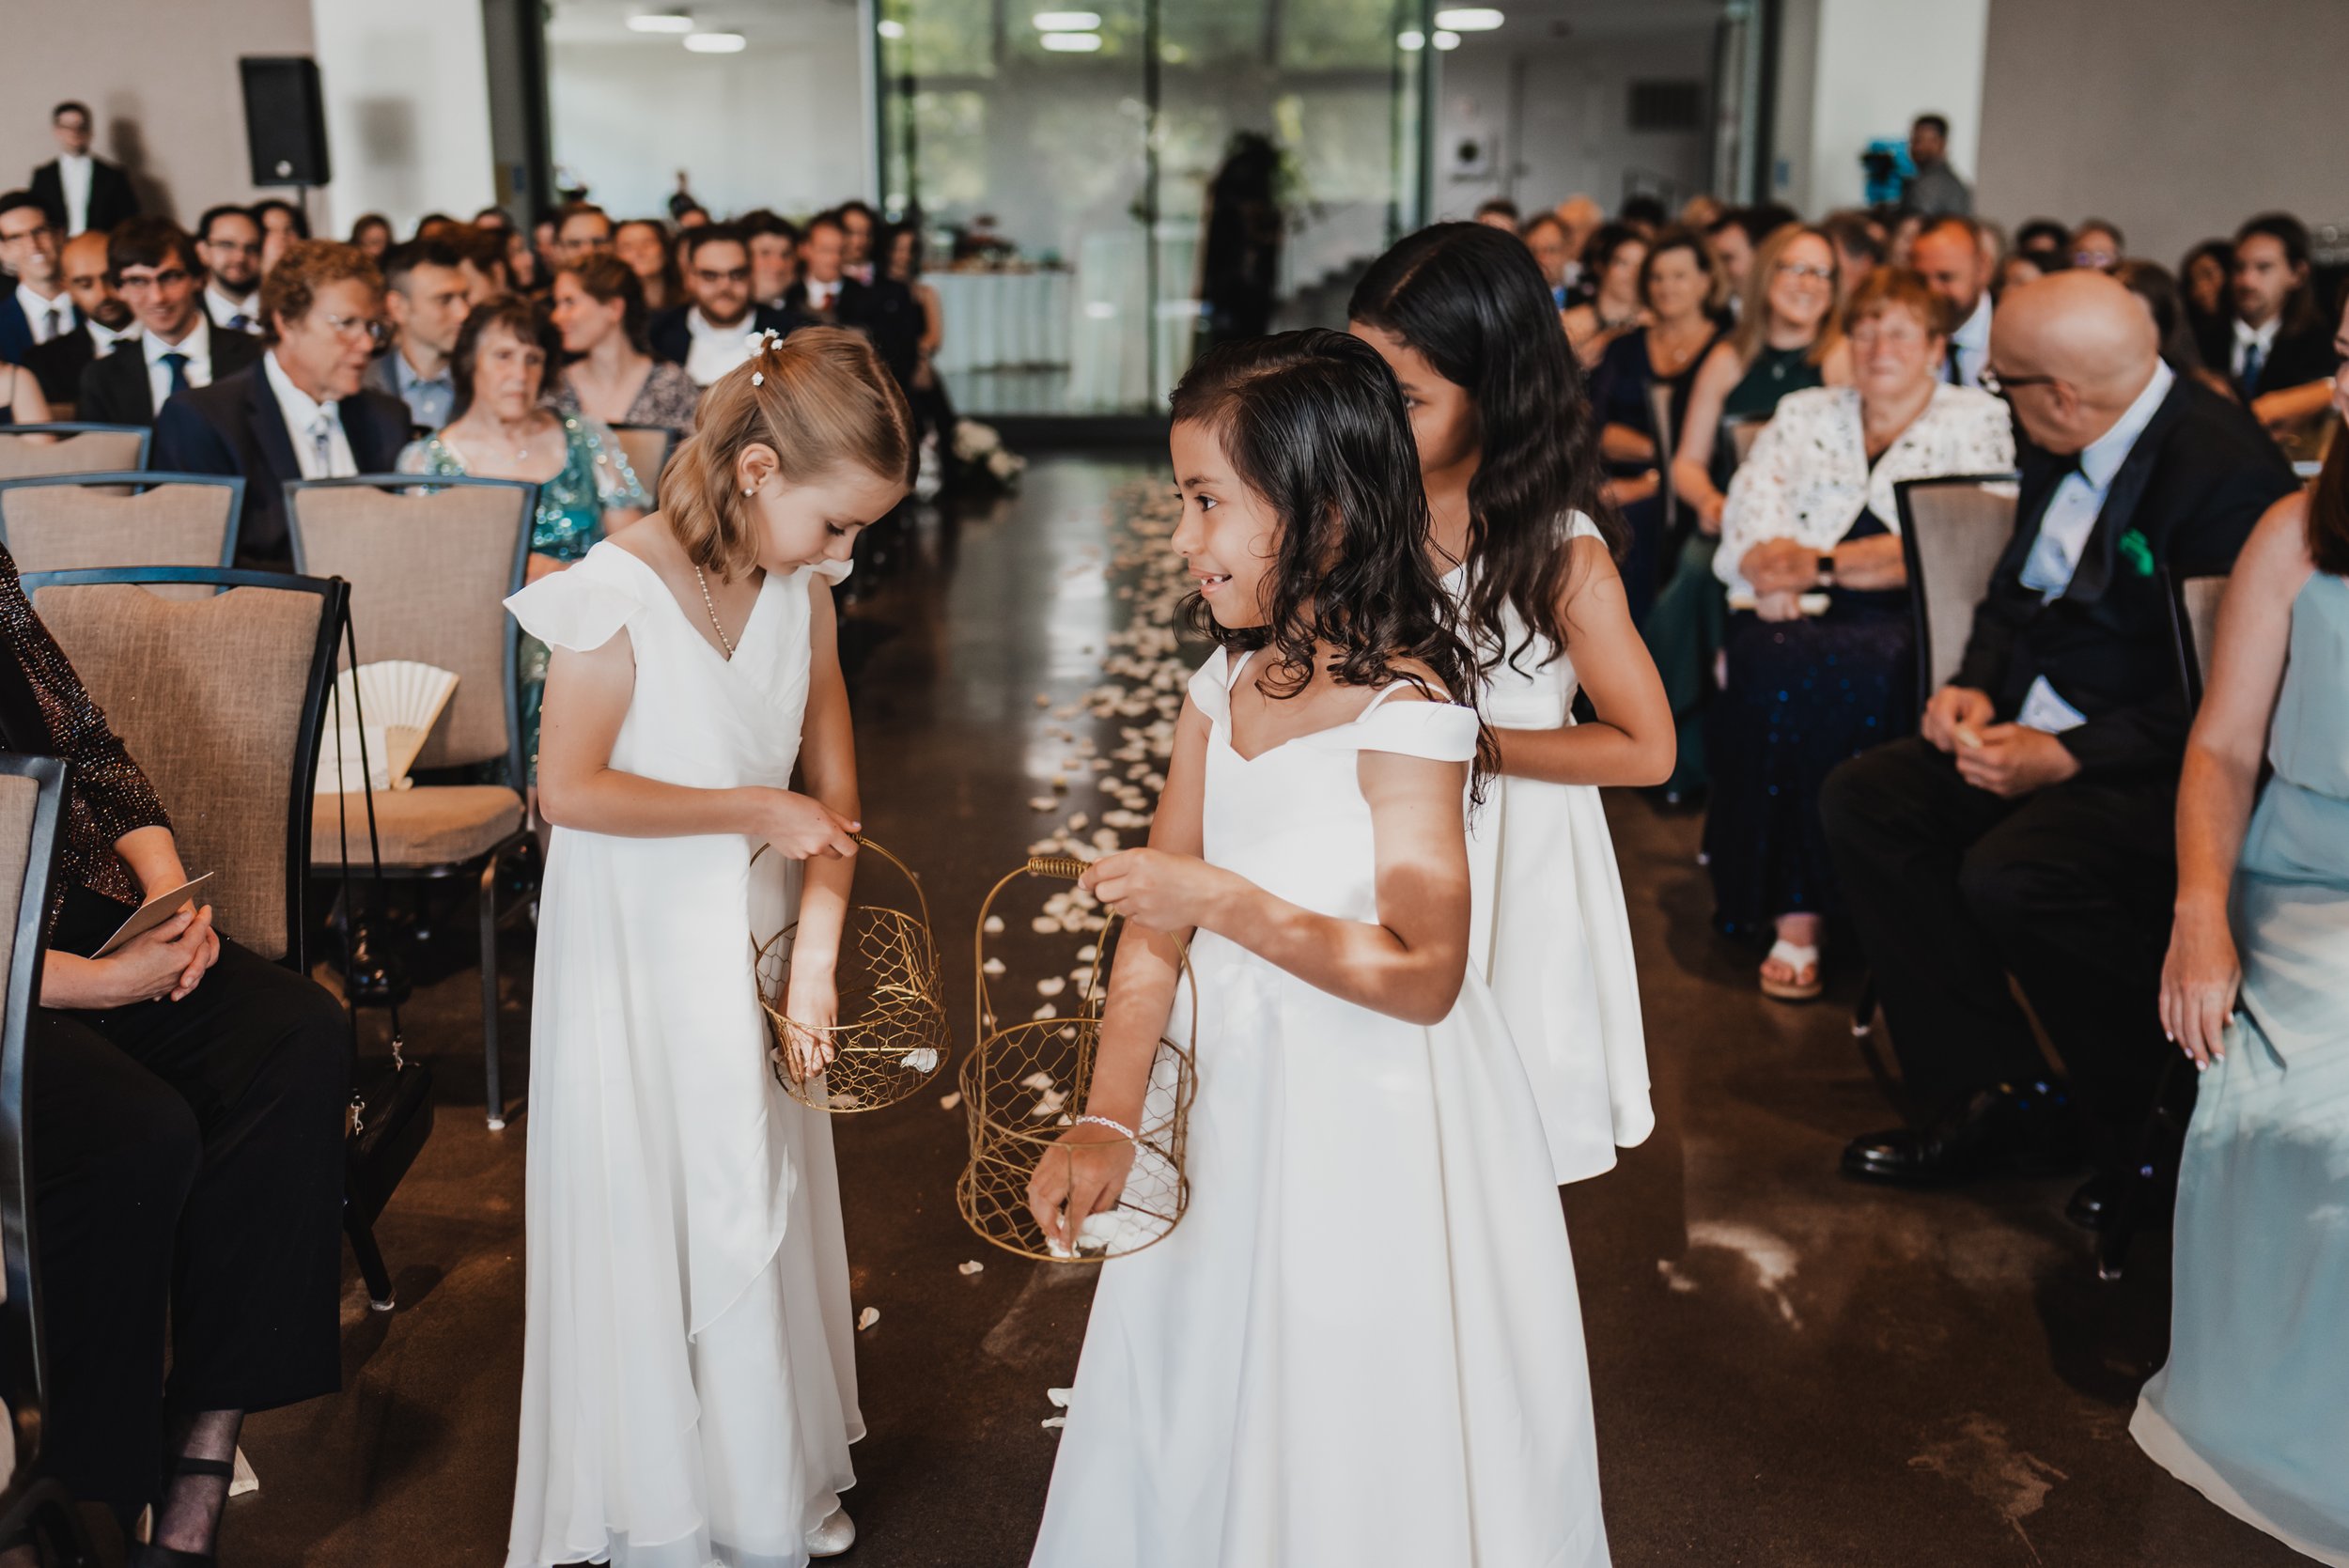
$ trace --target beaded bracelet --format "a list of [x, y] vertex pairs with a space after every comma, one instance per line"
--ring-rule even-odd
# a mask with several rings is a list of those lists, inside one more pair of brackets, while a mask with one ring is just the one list
[[1112, 1119], [1096, 1114], [1086, 1114], [1076, 1119], [1076, 1125], [1097, 1125], [1117, 1132], [1129, 1141], [1138, 1141], [1138, 1132]]

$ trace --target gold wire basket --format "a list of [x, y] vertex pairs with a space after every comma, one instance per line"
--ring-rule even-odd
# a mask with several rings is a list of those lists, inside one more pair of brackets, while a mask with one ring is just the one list
[[[939, 961], [921, 880], [902, 861], [872, 840], [860, 837], [857, 844], [894, 867], [913, 892], [912, 910], [883, 904], [853, 903], [846, 915], [837, 967], [840, 1022], [813, 1031], [786, 1017], [790, 950], [798, 929], [797, 920], [754, 950], [757, 993], [769, 1027], [770, 1065], [778, 1081], [800, 1104], [839, 1115], [880, 1109], [910, 1096], [937, 1077], [952, 1048]], [[794, 1032], [820, 1035], [834, 1053], [827, 1068], [801, 1080], [791, 1076], [786, 1048]]]
[[[1115, 919], [1098, 935], [1088, 979], [1075, 1005], [1041, 1017], [1000, 1025], [988, 992], [986, 960], [986, 921], [997, 896], [1019, 877], [1077, 878], [1085, 863], [1069, 857], [1034, 857], [997, 882], [981, 906], [976, 941], [978, 1043], [962, 1066], [960, 1080], [970, 1132], [971, 1157], [957, 1183], [957, 1203], [965, 1221], [982, 1239], [1018, 1255], [1047, 1262], [1090, 1261], [1129, 1255], [1162, 1240], [1180, 1220], [1188, 1201], [1185, 1152], [1187, 1119], [1195, 1089], [1197, 988], [1186, 953], [1180, 964], [1192, 999], [1188, 1046], [1162, 1036], [1159, 1043], [1133, 1147], [1134, 1161], [1117, 1204], [1084, 1221], [1075, 1253], [1055, 1250], [1029, 1209], [1029, 1182], [1044, 1160], [1069, 1157], [1060, 1140], [1086, 1106], [1099, 1041], [1106, 963]], [[1105, 1143], [1121, 1141], [1115, 1130], [1088, 1123], [1084, 1130]]]

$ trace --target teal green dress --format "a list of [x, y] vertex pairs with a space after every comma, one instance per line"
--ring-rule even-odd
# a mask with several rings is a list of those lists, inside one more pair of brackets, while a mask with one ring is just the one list
[[[1704, 712], [1717, 654], [1723, 643], [1726, 624], [1725, 588], [1712, 569], [1719, 538], [1691, 526], [1682, 541], [1673, 567], [1641, 629], [1674, 714], [1678, 746], [1674, 770], [1664, 788], [1676, 799], [1693, 794], [1708, 785]], [[1811, 347], [1766, 348], [1723, 401], [1723, 418], [1767, 417], [1785, 395], [1824, 384], [1819, 365], [1811, 361]], [[1716, 484], [1725, 489], [1735, 461], [1725, 439], [1717, 435], [1713, 468]]]
[[2319, 1562], [2349, 1566], [2349, 580], [2318, 572], [2302, 588], [2292, 608], [2289, 653], [2268, 751], [2274, 773], [2249, 823], [2233, 883], [2231, 914], [2243, 970], [2239, 1008], [2224, 1034], [2226, 1055], [2202, 1075], [2186, 1144], [2176, 1208], [2170, 1358], [2143, 1390], [2130, 1431], [2149, 1455], [2223, 1508]]
[[[608, 510], [650, 510], [651, 504], [613, 432], [598, 420], [576, 412], [559, 414], [568, 442], [565, 465], [554, 476], [539, 484], [530, 551], [568, 563], [578, 560], [603, 536], [602, 520]], [[535, 781], [539, 723], [549, 651], [545, 644], [525, 632], [518, 657], [518, 692], [527, 772]], [[400, 473], [459, 477], [469, 473], [459, 454], [437, 434], [412, 443], [397, 460]]]

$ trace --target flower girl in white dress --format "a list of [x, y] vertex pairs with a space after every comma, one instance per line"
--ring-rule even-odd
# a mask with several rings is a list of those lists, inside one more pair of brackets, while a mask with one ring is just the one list
[[[1474, 896], [1470, 966], [1490, 986], [1526, 1061], [1561, 1184], [1600, 1174], [1654, 1129], [1644, 1034], [1626, 906], [1598, 786], [1659, 784], [1672, 772], [1676, 745], [1672, 713], [1602, 532], [1596, 425], [1543, 277], [1521, 241], [1486, 225], [1437, 225], [1405, 239], [1368, 269], [1350, 303], [1351, 330], [1372, 345], [1395, 373], [1409, 411], [1430, 508], [1435, 554], [1476, 650], [1483, 684], [1477, 705], [1496, 732], [1501, 762], [1470, 833]], [[1579, 724], [1570, 712], [1579, 689], [1591, 698], [1596, 722]]]
[[1046, 1568], [1584, 1568], [1608, 1561], [1574, 1273], [1543, 1131], [1516, 1048], [1488, 990], [1467, 969], [1471, 895], [1464, 814], [1482, 726], [1450, 693], [1473, 690], [1470, 654], [1448, 629], [1409, 431], [1392, 377], [1360, 339], [1313, 331], [1236, 345], [1203, 359], [1174, 395], [1173, 457], [1185, 505], [1174, 545], [1186, 556], [1219, 650], [1192, 679], [1149, 847], [1102, 858], [1084, 884], [1132, 924], [1118, 955], [1086, 1113], [1040, 1165], [1029, 1195], [1040, 1224], [1061, 1245], [1119, 1196], [1160, 1032], [1184, 1038], [1176, 954], [1187, 939], [1198, 992], [1196, 1093], [1188, 1130], [1189, 1212], [1163, 1242], [1103, 1266], [1034, 1563]]
[[[829, 1122], [786, 1095], [772, 1079], [752, 973], [752, 942], [800, 918], [786, 1013], [820, 1026], [837, 1014], [832, 973], [853, 869], [858, 804], [850, 720], [837, 658], [832, 583], [846, 575], [853, 536], [907, 493], [912, 447], [906, 401], [861, 336], [811, 330], [763, 345], [705, 395], [697, 430], [662, 478], [663, 507], [507, 601], [522, 627], [552, 647], [538, 764], [540, 806], [553, 829], [540, 904], [527, 1156], [527, 1313], [519, 1468], [507, 1568], [607, 1560], [623, 1568], [791, 1568], [846, 1548], [854, 1532], [837, 1498], [853, 1481], [847, 1446], [863, 1434], [857, 1408], [846, 1256]], [[794, 1048], [796, 1071], [815, 1070], [825, 1053], [810, 1034]], [[796, 762], [808, 793], [789, 789]]]

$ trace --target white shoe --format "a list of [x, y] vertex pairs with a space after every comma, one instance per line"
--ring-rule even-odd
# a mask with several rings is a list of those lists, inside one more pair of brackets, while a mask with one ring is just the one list
[[853, 1521], [842, 1507], [836, 1507], [820, 1525], [807, 1533], [804, 1541], [811, 1558], [827, 1558], [838, 1556], [848, 1551], [855, 1542], [856, 1530]]

